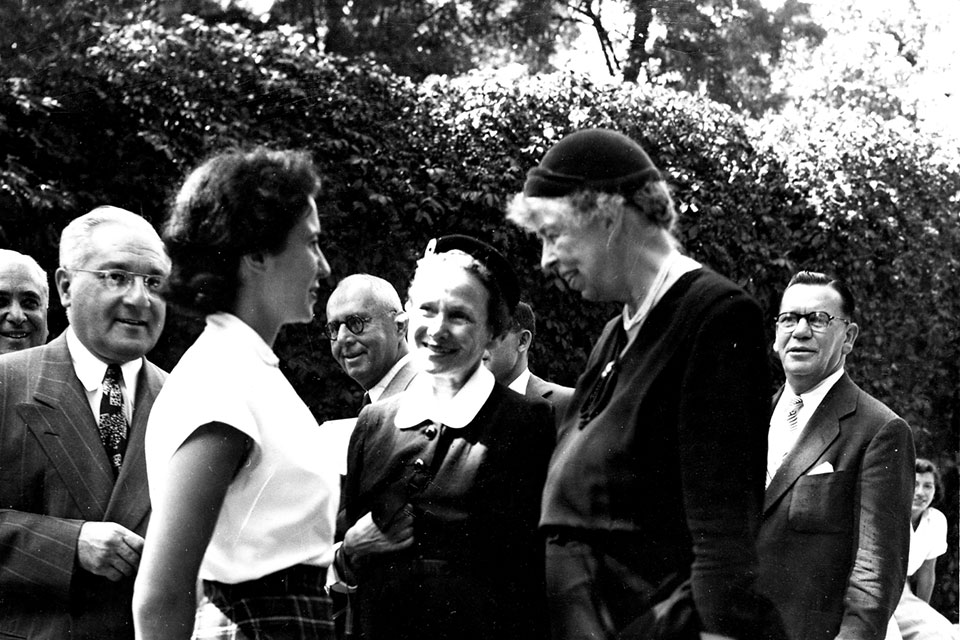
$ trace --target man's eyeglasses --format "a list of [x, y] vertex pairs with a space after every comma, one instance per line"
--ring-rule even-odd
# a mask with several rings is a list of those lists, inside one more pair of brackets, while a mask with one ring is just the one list
[[351, 315], [340, 321], [333, 321], [326, 323], [325, 328], [326, 334], [329, 340], [333, 341], [337, 340], [341, 325], [345, 325], [350, 332], [355, 335], [361, 335], [364, 331], [368, 322], [372, 318], [358, 315]]
[[166, 277], [161, 275], [136, 273], [118, 269], [100, 270], [95, 270], [75, 268], [67, 268], [67, 270], [94, 274], [107, 290], [114, 293], [126, 293], [137, 278], [142, 279], [145, 290], [151, 297], [158, 297], [160, 291], [166, 282]]
[[832, 320], [840, 320], [846, 324], [850, 324], [850, 320], [831, 315], [824, 311], [816, 311], [803, 314], [792, 312], [785, 312], [778, 315], [775, 318], [778, 331], [789, 332], [795, 330], [801, 319], [805, 319], [811, 330], [818, 331], [822, 331], [826, 329]]

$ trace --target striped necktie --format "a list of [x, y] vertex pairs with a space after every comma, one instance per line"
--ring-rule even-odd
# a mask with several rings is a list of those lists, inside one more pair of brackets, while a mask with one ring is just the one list
[[102, 393], [98, 426], [101, 440], [109, 458], [114, 471], [114, 476], [118, 475], [127, 443], [128, 426], [124, 411], [124, 402], [120, 384], [122, 380], [122, 371], [118, 364], [112, 364], [107, 367], [101, 387]]
[[768, 453], [768, 459], [766, 480], [767, 487], [782, 464], [783, 460], [796, 443], [799, 424], [798, 419], [798, 414], [804, 404], [801, 396], [793, 396], [789, 403], [787, 412], [784, 421], [779, 429], [780, 437], [769, 443], [771, 449]]
[[798, 414], [803, 405], [802, 397], [798, 396], [794, 396], [789, 409], [786, 420], [788, 430], [791, 434], [796, 431], [798, 426]]

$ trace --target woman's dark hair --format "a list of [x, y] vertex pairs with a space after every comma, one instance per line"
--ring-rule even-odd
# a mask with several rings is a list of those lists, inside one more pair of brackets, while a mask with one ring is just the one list
[[214, 155], [189, 174], [173, 201], [161, 234], [173, 264], [164, 293], [166, 300], [188, 312], [202, 315], [232, 309], [239, 287], [238, 268], [243, 255], [259, 252], [274, 254], [283, 250], [290, 231], [308, 211], [310, 199], [319, 191], [319, 179], [310, 156], [306, 152], [259, 148], [248, 151], [232, 150]]
[[942, 487], [940, 474], [937, 465], [928, 459], [918, 457], [915, 461], [915, 474], [930, 473], [933, 475], [935, 488], [934, 501], [936, 501], [942, 494]]

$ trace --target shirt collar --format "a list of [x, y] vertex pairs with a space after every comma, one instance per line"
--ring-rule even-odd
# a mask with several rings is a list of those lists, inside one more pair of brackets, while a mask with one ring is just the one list
[[388, 386], [403, 367], [409, 362], [412, 357], [412, 353], [408, 353], [397, 361], [385, 375], [372, 387], [367, 392], [371, 402], [376, 402], [381, 396]]
[[799, 395], [803, 402], [802, 411], [803, 415], [810, 416], [816, 410], [832, 387], [840, 380], [844, 373], [844, 368], [842, 367], [825, 378], [813, 388], [801, 394], [795, 394], [788, 381], [785, 386], [784, 392], [781, 396], [781, 405], [787, 395], [793, 397]]
[[529, 369], [525, 368], [508, 386], [508, 388], [521, 394], [525, 394], [531, 375]]
[[[71, 326], [68, 326], [66, 333], [67, 344], [76, 375], [87, 392], [94, 392], [100, 388], [108, 365], [92, 353], [80, 340]], [[123, 378], [123, 385], [127, 388], [129, 395], [133, 397], [138, 374], [143, 365], [143, 358], [139, 357], [120, 365]]]
[[428, 374], [421, 374], [416, 377], [401, 398], [395, 421], [396, 426], [401, 429], [412, 428], [425, 422], [429, 422], [457, 429], [465, 427], [472, 422], [490, 395], [495, 385], [495, 377], [482, 363], [455, 395], [449, 399], [439, 399], [434, 396], [432, 388], [432, 376]]
[[268, 366], [279, 367], [279, 360], [271, 348], [255, 330], [235, 315], [225, 312], [218, 312], [206, 316], [206, 330], [216, 333], [224, 333], [228, 335], [230, 341], [236, 343], [244, 343], [256, 353]]

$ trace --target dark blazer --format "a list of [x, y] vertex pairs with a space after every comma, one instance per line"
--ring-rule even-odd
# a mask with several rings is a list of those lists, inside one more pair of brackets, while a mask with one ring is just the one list
[[145, 360], [139, 376], [132, 423], [123, 467], [116, 482], [85, 393], [75, 373], [63, 333], [50, 344], [0, 357], [0, 637], [59, 640], [133, 638], [131, 607], [133, 577], [115, 583], [82, 570], [76, 560], [78, 532], [85, 521], [111, 521], [144, 536], [150, 513], [143, 443], [148, 414], [167, 374]]
[[[885, 635], [888, 620], [896, 606], [904, 583], [909, 549], [911, 503], [914, 490], [914, 442], [907, 422], [862, 390], [845, 374], [825, 396], [765, 492], [763, 519], [758, 540], [761, 589], [777, 604], [791, 640], [817, 640], [837, 637], [861, 640], [881, 640]], [[810, 471], [828, 462], [833, 472], [809, 475]]]
[[406, 503], [414, 514], [414, 545], [406, 550], [374, 556], [356, 568], [361, 628], [368, 640], [440, 640], [535, 639], [543, 629], [542, 549], [537, 531], [540, 496], [554, 437], [550, 409], [542, 400], [531, 401], [497, 383], [476, 417], [462, 429], [438, 428], [428, 422], [401, 430], [394, 422], [403, 394], [377, 402], [363, 409], [351, 439], [344, 505], [348, 527], [370, 511], [376, 521], [389, 518]]
[[544, 380], [531, 372], [525, 392], [526, 397], [533, 399], [544, 399], [553, 406], [557, 424], [562, 420], [574, 391], [573, 387], [567, 387]]

